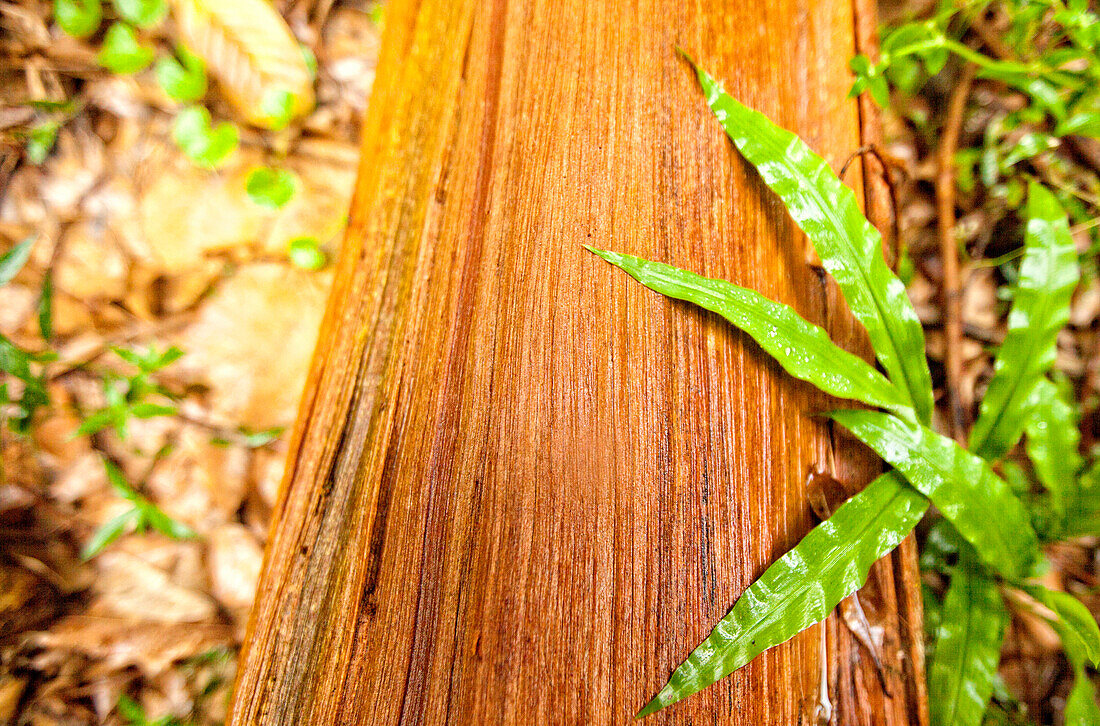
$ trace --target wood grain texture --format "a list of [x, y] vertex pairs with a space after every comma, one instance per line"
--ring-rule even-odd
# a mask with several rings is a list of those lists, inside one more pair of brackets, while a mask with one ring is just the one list
[[[810, 466], [828, 461], [847, 482], [867, 482], [876, 464], [846, 439], [834, 444], [827, 422], [812, 415], [833, 403], [780, 371], [754, 344], [717, 317], [650, 292], [582, 249], [584, 243], [657, 259], [759, 290], [829, 328], [845, 347], [865, 353], [868, 345], [829, 283], [808, 263], [808, 246], [779, 203], [738, 157], [712, 117], [674, 44], [684, 47], [741, 99], [804, 137], [837, 168], [863, 142], [856, 102], [846, 99], [857, 22], [851, 0], [788, 0], [766, 3], [576, 0], [393, 0], [365, 128], [360, 177], [334, 289], [300, 416], [236, 686], [233, 724], [626, 724], [751, 582], [813, 524], [803, 485]], [[911, 558], [876, 564], [863, 604], [884, 629], [887, 695], [866, 652], [834, 617], [825, 625], [829, 692], [836, 724], [921, 724], [919, 627], [910, 620], [918, 593]], [[706, 691], [650, 719], [653, 723], [806, 724], [819, 704], [819, 628], [813, 628]], [[858, 168], [848, 181], [862, 191]]]

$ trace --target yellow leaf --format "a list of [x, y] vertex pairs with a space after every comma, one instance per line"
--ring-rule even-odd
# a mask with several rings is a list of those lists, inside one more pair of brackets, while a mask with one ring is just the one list
[[[181, 41], [194, 53], [204, 60], [228, 99], [246, 121], [262, 128], [280, 128], [289, 120], [307, 114], [314, 107], [313, 75], [302, 49], [283, 19], [267, 0], [172, 0], [173, 8]], [[271, 113], [272, 100], [281, 94], [290, 99], [286, 115]]]

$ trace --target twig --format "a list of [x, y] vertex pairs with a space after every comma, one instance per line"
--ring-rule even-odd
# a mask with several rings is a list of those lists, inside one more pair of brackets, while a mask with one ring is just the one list
[[955, 159], [965, 110], [977, 66], [968, 63], [963, 69], [958, 82], [951, 95], [941, 141], [937, 154], [937, 169], [935, 192], [938, 221], [939, 241], [943, 272], [942, 285], [942, 305], [944, 312], [946, 391], [952, 436], [959, 442], [964, 442], [967, 425], [967, 412], [961, 399], [962, 357], [961, 343], [963, 334], [959, 261], [955, 235], [955, 212], [956, 190]]
[[838, 177], [843, 180], [849, 167], [854, 160], [869, 155], [876, 159], [881, 167], [881, 177], [885, 184], [888, 194], [891, 209], [892, 237], [887, 246], [891, 253], [888, 263], [895, 271], [904, 246], [901, 238], [899, 206], [897, 190], [891, 173], [893, 169], [899, 169], [904, 175], [906, 171], [904, 163], [880, 149], [876, 144], [872, 143], [862, 146], [850, 155], [839, 171]]

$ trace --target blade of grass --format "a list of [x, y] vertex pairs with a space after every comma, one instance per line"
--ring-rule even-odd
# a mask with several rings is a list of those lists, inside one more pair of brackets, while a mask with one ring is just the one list
[[109, 520], [97, 530], [81, 550], [81, 557], [85, 560], [91, 559], [121, 536], [132, 523], [136, 522], [139, 513], [136, 508], [131, 508], [117, 515]]
[[826, 270], [834, 277], [852, 312], [867, 329], [874, 351], [891, 381], [903, 391], [921, 423], [930, 423], [932, 407], [931, 379], [925, 355], [923, 330], [901, 280], [891, 272], [883, 257], [881, 236], [862, 213], [853, 191], [842, 183], [825, 162], [796, 135], [773, 124], [765, 115], [750, 109], [726, 93], [714, 79], [688, 58], [694, 67], [709, 107], [744, 158], [756, 168], [767, 185], [781, 198], [792, 217], [813, 244]]
[[745, 590], [725, 617], [679, 667], [659, 693], [637, 715], [637, 719], [650, 715], [711, 685], [751, 661], [762, 652], [785, 641], [827, 616], [840, 601], [862, 586], [873, 563], [896, 547], [912, 530], [928, 508], [928, 502], [893, 473], [881, 476], [838, 508], [832, 516], [809, 532], [794, 548], [768, 568], [762, 576]]
[[0, 286], [4, 285], [12, 280], [28, 261], [35, 238], [32, 236], [25, 239], [2, 256], [0, 256]]
[[53, 335], [53, 272], [48, 270], [44, 277], [38, 305], [37, 315], [40, 334], [42, 338], [48, 344]]
[[1029, 576], [1039, 557], [1038, 541], [1026, 509], [1004, 480], [997, 476], [985, 461], [971, 454], [953, 441], [926, 428], [880, 412], [861, 410], [840, 410], [829, 415], [893, 466], [919, 491], [930, 499], [966, 540], [972, 544], [982, 559], [1005, 577], [1018, 580]]
[[935, 649], [935, 655], [929, 673], [929, 702], [933, 724], [940, 726], [979, 726], [993, 689], [1004, 631], [1008, 614], [995, 581], [971, 553], [962, 555], [954, 568], [949, 588], [944, 601]]
[[590, 251], [625, 271], [647, 287], [667, 296], [691, 302], [718, 314], [749, 335], [793, 376], [809, 382], [833, 396], [861, 401], [875, 407], [906, 409], [905, 398], [894, 385], [868, 363], [832, 343], [825, 331], [800, 317], [792, 308], [770, 300], [752, 291], [721, 280], [711, 279], [661, 263], [588, 247]]
[[1027, 402], [1039, 380], [1054, 365], [1057, 334], [1068, 320], [1070, 299], [1080, 275], [1074, 243], [1069, 231], [1067, 214], [1052, 193], [1038, 183], [1029, 184], [1025, 248], [1008, 323], [1008, 333], [998, 352], [991, 379], [970, 435], [969, 449], [986, 460], [1001, 459], [1017, 442], [1024, 429], [1029, 410]]

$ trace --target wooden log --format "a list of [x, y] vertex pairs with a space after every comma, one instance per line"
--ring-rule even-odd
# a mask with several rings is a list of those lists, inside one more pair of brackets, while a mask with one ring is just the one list
[[[784, 0], [768, 3], [577, 0], [390, 0], [380, 63], [365, 126], [360, 176], [336, 282], [303, 402], [238, 676], [232, 724], [625, 724], [720, 619], [745, 587], [813, 525], [804, 482], [812, 465], [830, 465], [840, 479], [862, 484], [876, 472], [874, 461], [812, 414], [834, 403], [783, 373], [753, 342], [716, 317], [654, 294], [582, 249], [584, 243], [654, 258], [744, 285], [792, 305], [850, 349], [866, 353], [868, 345], [780, 203], [730, 147], [674, 46], [683, 46], [742, 100], [800, 134], [836, 168], [865, 141], [845, 64], [873, 26], [862, 0]], [[875, 566], [862, 602], [883, 636], [884, 686], [867, 652], [836, 617], [769, 652], [731, 677], [650, 719], [654, 723], [813, 724], [828, 700], [836, 724], [925, 724], [918, 582], [911, 544]], [[863, 191], [858, 163], [847, 180]]]

